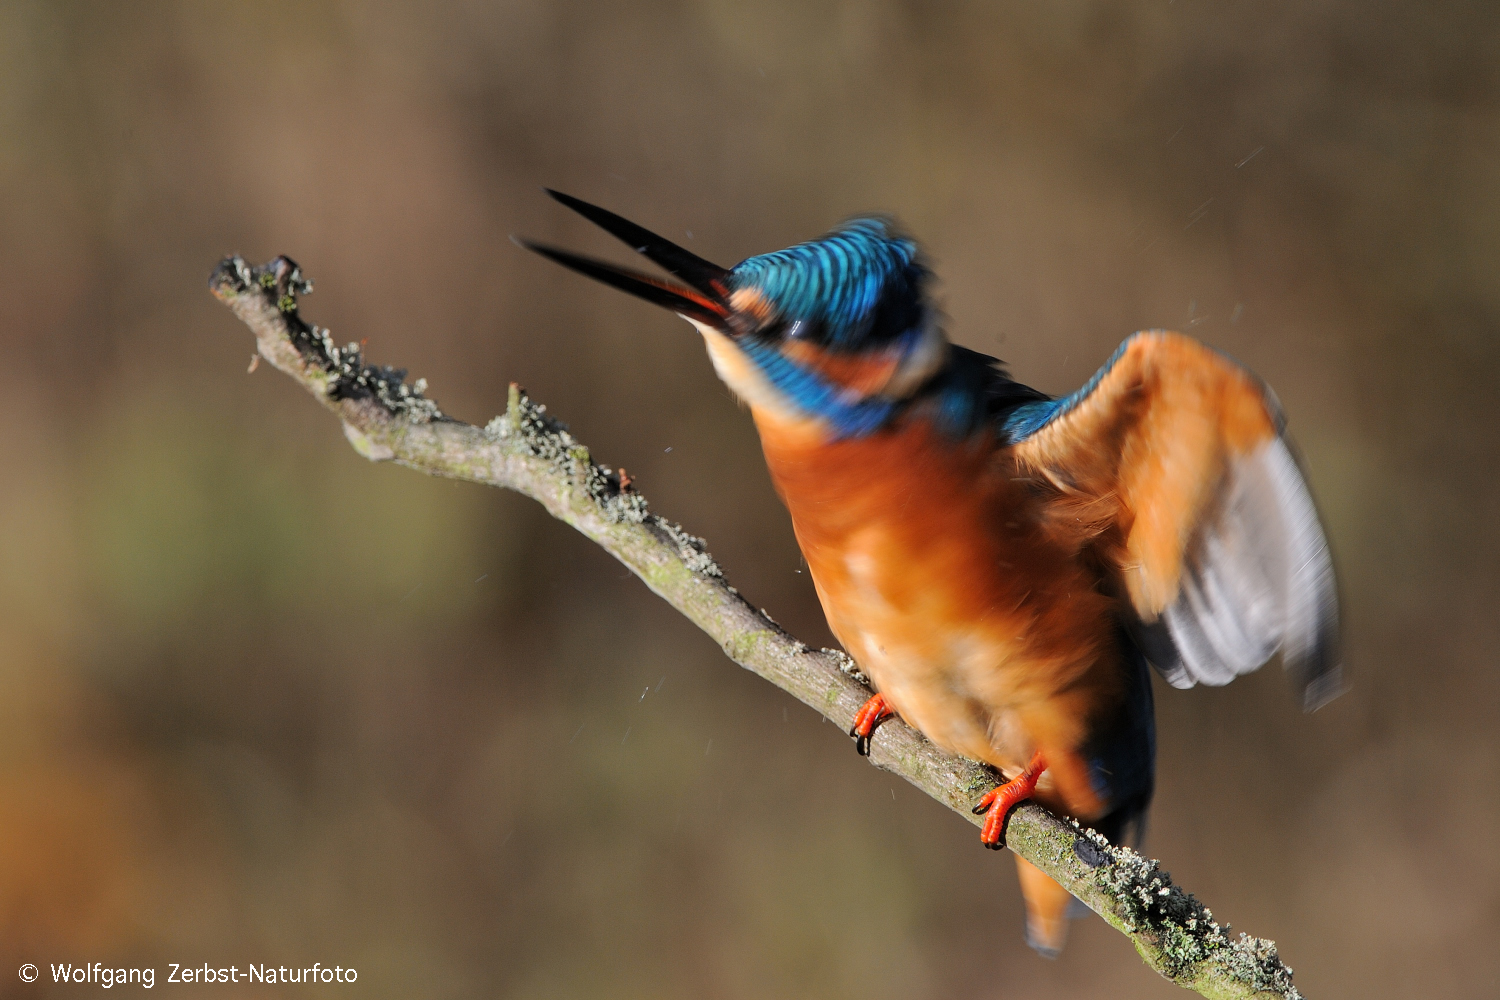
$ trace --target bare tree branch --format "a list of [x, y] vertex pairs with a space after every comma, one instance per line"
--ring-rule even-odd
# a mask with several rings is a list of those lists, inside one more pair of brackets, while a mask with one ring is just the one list
[[[774, 683], [846, 730], [870, 692], [852, 660], [840, 651], [811, 649], [785, 632], [729, 585], [701, 539], [653, 513], [625, 477], [592, 461], [589, 450], [513, 383], [506, 412], [482, 428], [450, 419], [425, 397], [425, 379], [408, 385], [403, 370], [365, 365], [359, 345], [336, 346], [327, 332], [300, 319], [297, 297], [312, 290], [294, 262], [284, 256], [253, 270], [238, 256], [220, 262], [209, 287], [256, 335], [258, 354], [300, 383], [342, 421], [345, 434], [358, 452], [373, 461], [391, 461], [426, 473], [511, 489], [529, 496], [612, 554], [656, 593], [712, 637], [733, 661]], [[1197, 899], [1174, 885], [1159, 863], [1108, 843], [1100, 835], [1027, 802], [1012, 812], [1005, 833], [1007, 846], [1051, 876], [1131, 940], [1146, 963], [1171, 981], [1213, 998], [1300, 998], [1271, 941], [1240, 935], [1234, 940]], [[977, 825], [969, 809], [999, 778], [992, 768], [943, 752], [898, 719], [883, 724], [869, 760], [903, 778]]]

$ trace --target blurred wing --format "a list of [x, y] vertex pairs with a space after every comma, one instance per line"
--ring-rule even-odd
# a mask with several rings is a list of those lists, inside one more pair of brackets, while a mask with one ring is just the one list
[[1224, 356], [1183, 335], [1156, 331], [1133, 335], [1080, 392], [1060, 400], [1028, 404], [1014, 411], [1005, 424], [1020, 466], [1045, 478], [1058, 493], [1049, 505], [1051, 528], [1081, 546], [1094, 543], [1118, 571], [1141, 623], [1142, 648], [1173, 686], [1221, 685], [1258, 668], [1279, 649], [1309, 712], [1341, 692], [1337, 598], [1329, 550], [1303, 476], [1283, 434], [1276, 400], [1254, 376]]

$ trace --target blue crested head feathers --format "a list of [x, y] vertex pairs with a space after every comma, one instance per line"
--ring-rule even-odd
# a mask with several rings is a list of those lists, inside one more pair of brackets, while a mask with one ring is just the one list
[[728, 283], [733, 290], [756, 290], [784, 324], [783, 334], [811, 341], [841, 352], [885, 346], [902, 337], [917, 334], [930, 320], [925, 291], [929, 273], [913, 240], [897, 234], [888, 218], [856, 218], [821, 238], [782, 250], [749, 258], [732, 269]]

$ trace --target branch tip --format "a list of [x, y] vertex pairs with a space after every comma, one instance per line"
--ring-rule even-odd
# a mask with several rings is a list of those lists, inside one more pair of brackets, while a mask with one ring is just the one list
[[[352, 342], [340, 348], [334, 341], [330, 330], [306, 323], [299, 317], [299, 296], [310, 294], [314, 287], [295, 261], [284, 255], [253, 269], [238, 254], [223, 259], [210, 277], [210, 290], [255, 330], [266, 357], [276, 359], [266, 351], [268, 337], [273, 347], [279, 336], [294, 347], [304, 367], [319, 372], [326, 396], [333, 401], [370, 399], [378, 402], [388, 414], [413, 425], [446, 420], [436, 403], [425, 396], [427, 385], [425, 378], [407, 384], [405, 369], [365, 364], [361, 345]], [[282, 323], [273, 322], [278, 315]]]

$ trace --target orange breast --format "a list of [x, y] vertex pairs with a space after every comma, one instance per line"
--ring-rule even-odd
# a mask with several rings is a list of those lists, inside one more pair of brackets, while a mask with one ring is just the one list
[[[1081, 764], [1068, 763], [1084, 738], [1094, 704], [1115, 694], [1119, 681], [1112, 659], [1112, 600], [1099, 592], [1094, 574], [1041, 530], [1041, 510], [1006, 452], [990, 440], [958, 443], [920, 419], [864, 438], [830, 442], [812, 428], [754, 409], [771, 476], [789, 510], [831, 628], [894, 708], [938, 745], [1011, 771], [1020, 769], [1034, 750], [1044, 747], [1066, 811], [1087, 817], [1098, 805]], [[1044, 782], [1040, 797], [1057, 799]]]

